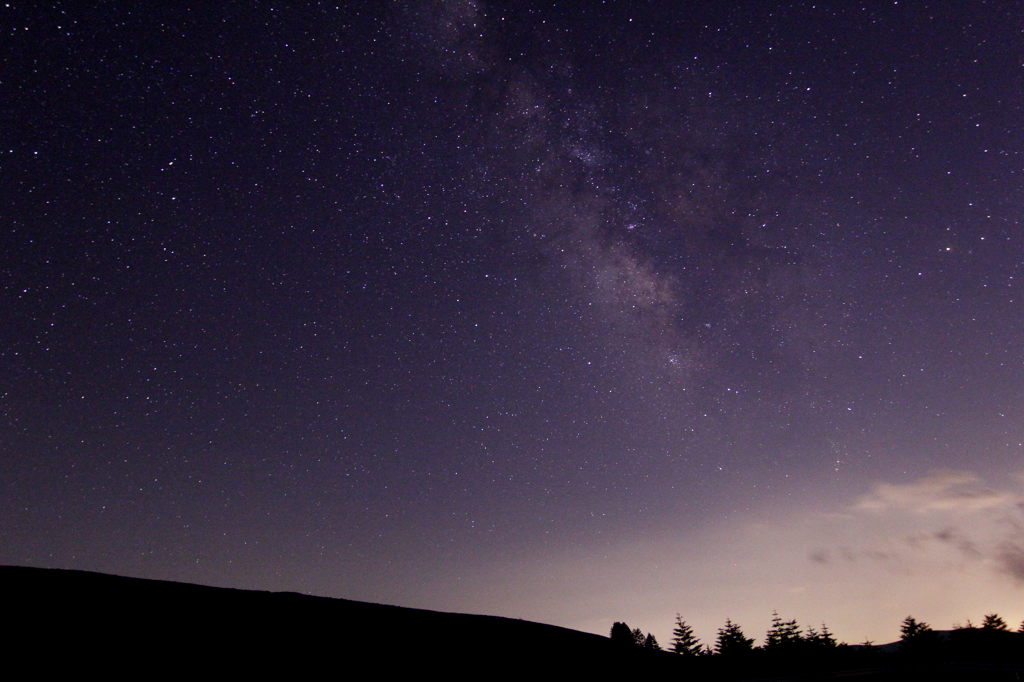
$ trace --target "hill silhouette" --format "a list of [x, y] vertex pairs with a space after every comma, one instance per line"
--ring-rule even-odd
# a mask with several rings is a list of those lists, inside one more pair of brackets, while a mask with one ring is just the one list
[[36, 661], [46, 669], [105, 670], [112, 673], [185, 671], [278, 673], [387, 674], [435, 671], [450, 676], [607, 674], [622, 671], [658, 673], [678, 669], [679, 660], [667, 652], [626, 651], [615, 647], [609, 638], [550, 625], [493, 616], [446, 613], [283, 592], [250, 591], [116, 576], [82, 571], [0, 566], [4, 596], [4, 619], [9, 633], [4, 648], [15, 657]]

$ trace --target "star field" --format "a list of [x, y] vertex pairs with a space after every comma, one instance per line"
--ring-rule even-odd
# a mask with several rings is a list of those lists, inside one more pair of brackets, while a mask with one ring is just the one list
[[[768, 619], [774, 608], [829, 625], [849, 641], [893, 637], [905, 610], [931, 621], [966, 620], [1019, 602], [1024, 455], [1021, 182], [1024, 177], [1022, 16], [1008, 3], [608, 3], [579, 5], [441, 0], [434, 2], [174, 7], [11, 2], [0, 9], [0, 561], [525, 617], [605, 633], [613, 620], [643, 621], [664, 640], [677, 610], [710, 633], [728, 616]], [[972, 575], [965, 596], [943, 602], [938, 591], [952, 575]], [[869, 609], [850, 595], [871, 580], [886, 582]], [[764, 574], [740, 568], [754, 556], [780, 562]], [[955, 554], [961, 535], [978, 551]]]

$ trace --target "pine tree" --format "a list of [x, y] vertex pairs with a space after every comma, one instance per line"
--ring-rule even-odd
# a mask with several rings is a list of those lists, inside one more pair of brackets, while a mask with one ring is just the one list
[[779, 643], [779, 634], [782, 629], [782, 621], [777, 611], [773, 611], [773, 615], [770, 628], [767, 634], [765, 645], [768, 649], [772, 648]]
[[900, 628], [901, 636], [900, 651], [905, 654], [920, 657], [932, 656], [940, 643], [938, 636], [927, 623], [918, 621], [909, 615], [902, 623]]
[[682, 618], [677, 612], [676, 625], [673, 631], [672, 652], [686, 656], [695, 656], [700, 655], [702, 647], [699, 641], [694, 635], [692, 629]]
[[716, 653], [723, 656], [733, 656], [742, 655], [752, 650], [753, 639], [746, 638], [739, 625], [734, 623], [729, 619], [727, 619], [724, 627], [718, 631], [717, 640], [715, 650]]
[[656, 650], [660, 651], [661, 648], [653, 634], [648, 633], [644, 641], [643, 646], [644, 650]]
[[783, 621], [777, 612], [773, 612], [772, 626], [767, 634], [765, 649], [770, 650], [777, 650], [790, 648], [802, 641], [802, 634], [800, 629], [795, 620]]
[[640, 647], [644, 647], [645, 638], [644, 634], [641, 629], [635, 628], [632, 632], [633, 639], [636, 646]]
[[615, 622], [611, 628], [610, 637], [613, 643], [618, 646], [624, 646], [631, 647], [635, 645], [633, 635], [627, 624], [622, 622]]
[[931, 627], [926, 622], [919, 622], [911, 616], [907, 616], [903, 621], [900, 628], [901, 634], [901, 640], [905, 641], [914, 639], [932, 631]]
[[818, 645], [833, 648], [838, 646], [837, 641], [824, 623], [822, 623], [822, 628], [815, 641]]
[[823, 623], [819, 632], [812, 627], [808, 627], [803, 639], [807, 643], [817, 647], [830, 648], [835, 648], [837, 643], [833, 635], [824, 623]]
[[982, 628], [986, 630], [997, 631], [1008, 631], [1009, 629], [1005, 621], [995, 613], [984, 616]]

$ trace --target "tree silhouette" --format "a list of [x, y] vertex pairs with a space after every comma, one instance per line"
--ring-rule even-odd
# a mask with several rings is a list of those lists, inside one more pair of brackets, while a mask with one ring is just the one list
[[648, 633], [645, 639], [643, 644], [643, 648], [647, 650], [656, 650], [660, 651], [661, 648], [653, 634]]
[[774, 651], [791, 650], [802, 642], [802, 634], [800, 629], [795, 620], [783, 621], [776, 610], [773, 614], [772, 625], [767, 634], [765, 649], [769, 651]]
[[635, 645], [639, 647], [644, 647], [645, 638], [644, 634], [640, 628], [636, 628], [632, 630], [632, 635]]
[[900, 628], [901, 634], [900, 652], [906, 654], [918, 657], [924, 657], [934, 654], [940, 643], [938, 636], [927, 623], [918, 621], [909, 615], [903, 621]]
[[994, 613], [984, 616], [982, 627], [984, 630], [997, 631], [1010, 631], [1005, 621], [998, 615]]
[[717, 640], [715, 650], [717, 654], [728, 657], [739, 656], [747, 653], [752, 650], [753, 639], [746, 638], [739, 625], [734, 623], [729, 619], [727, 619], [724, 627], [718, 631]]
[[838, 645], [833, 635], [823, 622], [820, 631], [815, 631], [813, 627], [809, 627], [804, 638], [806, 642], [818, 647], [831, 648], [837, 647]]
[[694, 635], [692, 629], [682, 618], [677, 612], [676, 625], [673, 631], [672, 652], [686, 656], [696, 656], [701, 654], [701, 645], [698, 639]]
[[905, 641], [914, 639], [932, 631], [931, 627], [926, 622], [919, 622], [911, 616], [907, 616], [902, 623], [900, 628], [901, 636], [901, 640]]
[[627, 624], [622, 622], [615, 622], [611, 628], [610, 637], [613, 643], [618, 646], [624, 646], [631, 647], [635, 645], [633, 634]]

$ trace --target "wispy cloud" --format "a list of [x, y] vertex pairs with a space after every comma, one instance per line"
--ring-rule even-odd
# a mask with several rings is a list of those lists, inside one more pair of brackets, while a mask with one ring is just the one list
[[935, 511], [973, 511], [1012, 506], [1019, 496], [1005, 490], [998, 490], [985, 486], [979, 477], [971, 472], [940, 470], [911, 483], [903, 484], [876, 483], [871, 493], [861, 498], [855, 509], [876, 511], [891, 510], [909, 511], [920, 514]]
[[[842, 552], [821, 547], [810, 551], [810, 561], [826, 565], [833, 557], [841, 554], [853, 561], [858, 557], [883, 557], [888, 561], [894, 558], [920, 562], [929, 556], [938, 561], [950, 561], [947, 552], [951, 550], [958, 559], [989, 564], [997, 574], [1008, 576], [1019, 585], [1024, 585], [1024, 494], [1013, 486], [997, 487], [989, 485], [973, 472], [938, 470], [909, 484], [875, 483], [870, 493], [860, 498], [851, 509], [853, 521], [871, 526], [873, 531], [863, 536], [864, 546], [854, 550], [845, 547]], [[1017, 474], [1013, 479], [1024, 482], [1024, 475]], [[904, 558], [901, 548], [911, 554]]]
[[1001, 544], [998, 556], [1000, 568], [1014, 579], [1019, 584], [1024, 585], [1024, 547], [1018, 542], [1008, 541]]

